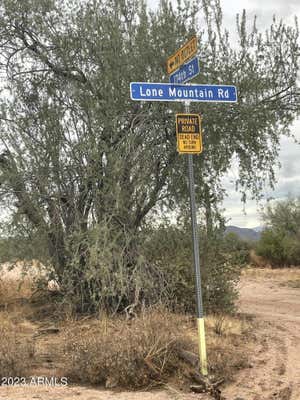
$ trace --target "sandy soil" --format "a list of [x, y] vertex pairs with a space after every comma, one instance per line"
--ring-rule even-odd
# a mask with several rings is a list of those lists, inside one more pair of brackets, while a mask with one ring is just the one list
[[[251, 349], [249, 368], [243, 369], [237, 374], [233, 383], [223, 388], [222, 394], [226, 400], [300, 400], [300, 289], [294, 289], [288, 286], [282, 286], [284, 273], [280, 276], [268, 277], [257, 275], [244, 277], [240, 286], [241, 295], [239, 305], [242, 313], [249, 314], [254, 317], [254, 330], [253, 334], [256, 339], [245, 351]], [[179, 392], [170, 386], [162, 390], [149, 392], [117, 392], [94, 387], [73, 386], [58, 387], [43, 385], [32, 385], [27, 387], [9, 386], [10, 387], [0, 386], [0, 400], [29, 400], [33, 399], [48, 400], [149, 400], [209, 400], [208, 395], [185, 393]], [[51, 366], [46, 354], [40, 356], [45, 358], [45, 371], [40, 369], [41, 364], [39, 361], [39, 374], [48, 373]], [[39, 340], [44, 352], [46, 347], [42, 335]], [[28, 331], [38, 330], [41, 326], [29, 326]], [[53, 367], [51, 376], [59, 376], [59, 372]]]
[[72, 387], [62, 388], [52, 388], [38, 387], [18, 388], [14, 387], [6, 388], [1, 388], [0, 400], [30, 400], [34, 399], [47, 400], [122, 400], [199, 400], [209, 399], [208, 397], [197, 394], [191, 394], [185, 395], [171, 388], [168, 390], [162, 390], [154, 392], [115, 392], [93, 388], [89, 388], [80, 386], [77, 387], [73, 386]]
[[262, 400], [269, 400], [273, 399], [284, 400], [300, 400], [300, 289], [294, 289], [287, 286], [282, 286], [283, 281], [282, 276], [269, 280], [259, 276], [254, 279], [244, 279], [241, 284], [240, 308], [243, 313], [247, 313], [255, 316], [255, 335], [258, 339], [250, 358], [251, 368], [241, 371], [236, 378], [236, 382], [228, 387], [222, 392], [227, 399]]

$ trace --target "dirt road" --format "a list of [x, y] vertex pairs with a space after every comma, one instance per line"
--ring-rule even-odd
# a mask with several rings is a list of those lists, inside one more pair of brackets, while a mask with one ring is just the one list
[[226, 388], [223, 392], [226, 398], [233, 400], [237, 398], [248, 400], [268, 400], [272, 399], [285, 400], [300, 400], [300, 289], [285, 286], [284, 272], [280, 275], [274, 274], [274, 279], [259, 275], [254, 278], [242, 279], [240, 291], [240, 308], [243, 313], [252, 314], [255, 318], [255, 328], [258, 341], [250, 357], [250, 364], [252, 368], [241, 371], [236, 378], [236, 382]]

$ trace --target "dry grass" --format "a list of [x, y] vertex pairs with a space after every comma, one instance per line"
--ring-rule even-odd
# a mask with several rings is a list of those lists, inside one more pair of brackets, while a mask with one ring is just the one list
[[40, 268], [41, 268], [37, 262], [33, 261], [31, 262], [17, 262], [16, 265], [7, 263], [0, 265], [0, 306], [5, 306], [17, 301], [21, 299], [29, 299], [32, 294], [32, 290], [35, 278], [40, 275]]
[[279, 285], [284, 286], [285, 286], [295, 289], [300, 289], [300, 279], [297, 279], [293, 280], [289, 280], [285, 282], [283, 282]]
[[[187, 382], [192, 367], [182, 359], [182, 351], [187, 350], [197, 355], [197, 331], [194, 317], [171, 313], [162, 308], [149, 309], [131, 321], [119, 316], [113, 317], [89, 318], [74, 320], [70, 314], [67, 320], [65, 314], [49, 312], [53, 307], [50, 301], [45, 301], [45, 296], [37, 297], [31, 293], [32, 281], [28, 278], [18, 279], [14, 276], [7, 277], [0, 281], [0, 308], [7, 311], [0, 313], [0, 377], [5, 375], [16, 376], [26, 376], [32, 365], [33, 348], [30, 340], [35, 329], [30, 323], [32, 320], [37, 327], [40, 323], [50, 325], [54, 323], [60, 326], [60, 335], [56, 336], [52, 354], [53, 358], [63, 349], [62, 367], [64, 375], [77, 382], [104, 384], [108, 387], [138, 388], [156, 385], [172, 380], [177, 385]], [[219, 315], [206, 317], [206, 333], [210, 374], [230, 380], [237, 369], [247, 365], [249, 323], [237, 318]], [[65, 321], [61, 321], [63, 314]]]
[[14, 318], [19, 317], [26, 317], [39, 320], [41, 315], [45, 317], [53, 315], [53, 314], [56, 309], [55, 296], [57, 292], [48, 288], [47, 287], [47, 282], [45, 279], [45, 288], [37, 288], [37, 281], [41, 282], [43, 276], [39, 265], [35, 263], [27, 263], [23, 265], [20, 261], [17, 265], [12, 268], [7, 264], [0, 265], [0, 310], [10, 311], [10, 315], [14, 315]]
[[227, 381], [232, 380], [236, 371], [248, 366], [248, 355], [251, 350], [252, 340], [250, 335], [251, 327], [250, 322], [241, 318], [224, 315], [217, 315], [206, 318], [207, 336], [208, 358], [210, 368], [210, 372], [220, 378], [223, 378]]
[[242, 274], [244, 277], [256, 279], [263, 279], [274, 280], [282, 282], [287, 281], [296, 281], [300, 279], [300, 268], [285, 268], [279, 269], [259, 268], [247, 268], [243, 270]]
[[17, 280], [13, 278], [0, 279], [0, 305], [5, 306], [14, 302], [18, 299], [29, 299], [32, 293], [32, 280], [26, 277], [21, 280]]
[[254, 249], [250, 250], [250, 261], [253, 266], [259, 268], [271, 268], [271, 267], [270, 263], [266, 259], [262, 257], [257, 255], [255, 251], [253, 250]]
[[123, 318], [103, 319], [88, 329], [79, 329], [77, 324], [67, 331], [68, 344], [65, 349], [66, 359], [70, 360], [69, 370], [65, 373], [74, 380], [92, 383], [106, 384], [107, 387], [119, 386], [132, 388], [145, 387], [163, 381], [169, 376], [175, 373], [181, 363], [178, 353], [178, 349], [190, 349], [189, 344], [185, 339], [183, 332], [183, 327], [187, 322], [187, 318], [173, 315], [160, 310], [152, 310], [131, 321], [127, 321]]
[[33, 347], [31, 343], [23, 339], [16, 325], [7, 313], [1, 311], [0, 316], [0, 338], [1, 336], [0, 345], [0, 377], [26, 376], [28, 370], [28, 366], [33, 355]]
[[[129, 388], [140, 388], [159, 384], [175, 376], [181, 380], [189, 374], [191, 366], [184, 363], [181, 357], [182, 350], [190, 351], [198, 355], [197, 342], [197, 332], [193, 318], [181, 315], [176, 315], [161, 309], [154, 309], [129, 322], [121, 318], [109, 319], [105, 318], [96, 323], [95, 321], [84, 324], [80, 327], [77, 322], [70, 325], [66, 332], [66, 339], [68, 343], [65, 347], [64, 351], [68, 366], [66, 373], [73, 380], [88, 383], [106, 384], [107, 387], [119, 386]], [[208, 317], [207, 322], [208, 355], [210, 372], [219, 377], [223, 377], [227, 380], [231, 378], [237, 368], [241, 368], [247, 365], [247, 352], [245, 348], [246, 337], [248, 326], [246, 322], [231, 317], [222, 317], [222, 329], [216, 329], [220, 317]], [[243, 349], [237, 349], [242, 345]]]

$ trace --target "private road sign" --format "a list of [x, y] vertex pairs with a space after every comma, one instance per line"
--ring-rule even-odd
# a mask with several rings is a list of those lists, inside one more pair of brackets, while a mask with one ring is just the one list
[[130, 87], [131, 99], [138, 101], [178, 101], [182, 102], [186, 101], [209, 102], [224, 102], [233, 103], [237, 102], [237, 92], [235, 86], [223, 85], [200, 85], [196, 84], [186, 85], [182, 85], [163, 83], [133, 82], [130, 82]]
[[199, 65], [199, 61], [197, 57], [194, 57], [194, 58], [185, 64], [181, 66], [178, 70], [171, 74], [169, 78], [169, 82], [175, 84], [181, 84], [186, 82], [190, 80], [194, 77], [198, 75], [200, 71]]
[[176, 114], [176, 123], [177, 145], [177, 149], [180, 154], [198, 154], [202, 152], [202, 146], [201, 123], [200, 114]]

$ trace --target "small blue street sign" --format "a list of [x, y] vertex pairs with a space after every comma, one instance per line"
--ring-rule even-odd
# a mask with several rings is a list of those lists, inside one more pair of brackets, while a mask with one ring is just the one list
[[130, 87], [131, 99], [138, 101], [178, 101], [182, 102], [186, 101], [201, 102], [237, 102], [237, 91], [235, 86], [223, 85], [200, 85], [196, 84], [186, 85], [181, 85], [166, 83], [133, 82], [131, 82]]
[[197, 57], [195, 57], [187, 63], [181, 66], [180, 68], [170, 75], [169, 80], [170, 83], [177, 84], [181, 84], [186, 82], [190, 80], [199, 74], [200, 70], [199, 65], [199, 61]]

